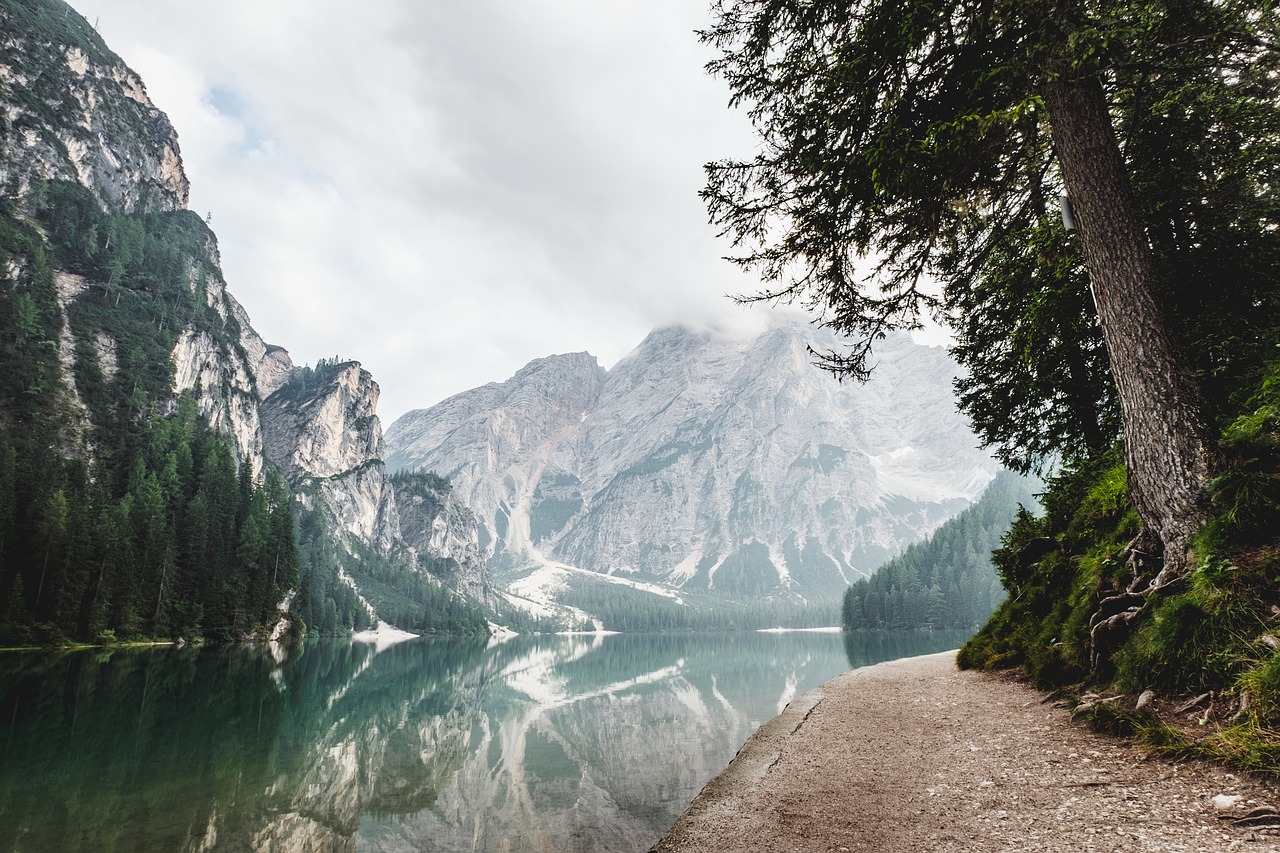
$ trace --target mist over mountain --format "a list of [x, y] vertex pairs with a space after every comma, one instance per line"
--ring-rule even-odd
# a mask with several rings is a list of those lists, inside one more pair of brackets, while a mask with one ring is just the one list
[[623, 360], [607, 371], [588, 353], [556, 355], [533, 361], [506, 382], [489, 384], [402, 416], [386, 430], [386, 459], [389, 470], [426, 470], [451, 479], [455, 493], [479, 518], [482, 542], [494, 553], [490, 565], [518, 592], [539, 600], [576, 568], [629, 581], [741, 600], [760, 595], [833, 596], [975, 501], [1000, 468], [982, 450], [954, 405], [951, 385], [956, 368], [943, 349], [914, 344], [907, 335], [891, 336], [877, 347], [878, 366], [869, 383], [839, 382], [813, 365], [813, 350], [840, 347], [832, 334], [795, 320], [783, 318], [757, 336], [710, 333], [677, 326], [655, 330]]

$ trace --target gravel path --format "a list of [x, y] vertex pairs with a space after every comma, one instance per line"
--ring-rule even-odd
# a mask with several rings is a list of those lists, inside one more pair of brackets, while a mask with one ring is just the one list
[[1231, 851], [1280, 851], [1278, 830], [1236, 827], [1222, 817], [1211, 799], [1219, 794], [1242, 797], [1229, 813], [1238, 817], [1260, 804], [1280, 806], [1280, 785], [1203, 763], [1170, 763], [1122, 740], [1093, 734], [1032, 688], [1004, 677], [957, 671], [953, 652], [886, 663], [846, 673], [798, 699], [754, 735], [722, 774], [711, 781], [652, 851], [767, 853], [790, 851], [972, 853], [1025, 851], [1032, 853]]

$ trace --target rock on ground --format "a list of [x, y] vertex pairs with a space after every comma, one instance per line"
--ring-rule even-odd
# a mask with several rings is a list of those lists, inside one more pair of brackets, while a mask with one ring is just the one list
[[1205, 763], [1172, 763], [1126, 741], [1093, 733], [1030, 687], [1006, 677], [956, 670], [954, 651], [851, 671], [799, 698], [751, 737], [723, 774], [712, 780], [652, 850], [656, 853], [781, 853], [785, 851], [876, 851], [1079, 853], [1093, 851], [1180, 853], [1184, 851], [1280, 851], [1280, 838], [1274, 831], [1233, 827], [1213, 805], [1215, 795], [1240, 796], [1233, 809], [1241, 815], [1259, 805], [1280, 805], [1280, 787], [1272, 782]]

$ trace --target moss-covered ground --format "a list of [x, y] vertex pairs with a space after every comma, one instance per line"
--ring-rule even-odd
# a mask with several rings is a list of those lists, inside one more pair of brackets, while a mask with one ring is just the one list
[[[1022, 668], [1043, 688], [1064, 688], [1078, 696], [1093, 691], [1115, 700], [1085, 702], [1081, 713], [1099, 728], [1136, 735], [1158, 749], [1176, 755], [1213, 757], [1244, 769], [1280, 775], [1280, 365], [1271, 368], [1220, 435], [1210, 518], [1194, 542], [1194, 573], [1172, 589], [1149, 594], [1140, 618], [1093, 649], [1088, 625], [1101, 600], [1126, 588], [1133, 579], [1127, 548], [1141, 528], [1127, 497], [1124, 466], [1118, 450], [1066, 468], [1045, 487], [1043, 515], [1020, 514], [994, 558], [1009, 597], [959, 655], [960, 666], [979, 669]], [[1135, 711], [1136, 698], [1149, 689], [1158, 699], [1151, 710]], [[1193, 706], [1179, 710], [1194, 697], [1204, 697]]]

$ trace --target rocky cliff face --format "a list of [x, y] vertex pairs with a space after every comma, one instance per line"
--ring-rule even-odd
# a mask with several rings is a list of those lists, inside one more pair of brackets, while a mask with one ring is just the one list
[[[211, 239], [207, 252], [213, 260], [208, 274], [191, 279], [203, 284], [207, 305], [218, 313], [223, 328], [231, 333], [215, 337], [209, 329], [190, 326], [183, 329], [173, 354], [176, 392], [191, 391], [197, 394], [201, 411], [210, 425], [233, 438], [241, 459], [252, 465], [256, 474], [263, 470], [264, 458], [260, 402], [268, 393], [262, 386], [273, 389], [269, 381], [280, 382], [279, 373], [291, 370], [286, 351], [268, 346], [251, 326], [248, 315], [226, 289], [217, 262], [217, 248]], [[280, 365], [282, 353], [286, 368]]]
[[[24, 199], [43, 181], [67, 180], [87, 188], [105, 210], [129, 213], [182, 210], [187, 205], [189, 186], [183, 167], [176, 132], [164, 114], [151, 101], [140, 78], [113, 54], [85, 21], [61, 3], [0, 4], [0, 97], [4, 113], [0, 126], [0, 182], [7, 196]], [[213, 427], [233, 437], [240, 457], [260, 472], [263, 461], [255, 376], [268, 351], [243, 309], [227, 291], [221, 275], [216, 241], [212, 235], [188, 257], [187, 283], [194, 293], [198, 287], [218, 319], [182, 330], [174, 351], [176, 393], [199, 390], [200, 409]], [[64, 311], [86, 287], [98, 284], [60, 270], [60, 303]], [[108, 377], [116, 370], [116, 342], [108, 338], [93, 342], [100, 370]], [[62, 347], [69, 386], [74, 389], [74, 340], [66, 339]]]
[[[40, 2], [0, 7], [0, 97], [5, 105], [0, 180], [7, 196], [26, 196], [35, 180], [68, 179], [89, 188], [105, 207], [127, 211], [183, 209], [187, 205], [188, 187], [175, 132], [167, 117], [151, 102], [141, 80], [107, 48], [95, 31], [79, 16], [54, 3]], [[63, 39], [33, 35], [61, 31]], [[31, 18], [43, 18], [44, 27], [32, 27]]]
[[397, 438], [387, 458], [390, 469], [423, 470], [441, 474], [453, 482], [456, 495], [480, 516], [482, 545], [493, 548], [497, 556], [527, 554], [532, 536], [533, 504], [544, 500], [541, 493], [534, 498], [544, 471], [558, 447], [576, 436], [586, 414], [595, 406], [607, 374], [588, 353], [578, 353], [535, 360], [504, 384], [493, 383], [444, 401], [427, 413], [409, 413], [393, 426]]
[[[337, 536], [351, 537], [384, 553], [408, 551], [415, 561], [450, 560], [458, 567], [451, 581], [481, 597], [488, 588], [482, 548], [465, 512], [447, 502], [439, 519], [424, 520], [413, 514], [414, 542], [401, 542], [395, 494], [381, 461], [382, 435], [376, 412], [378, 386], [358, 364], [328, 365], [324, 376], [308, 368], [296, 368], [285, 349], [267, 344], [253, 328], [247, 313], [226, 288], [215, 235], [192, 214], [184, 213], [172, 246], [182, 258], [164, 287], [180, 281], [199, 308], [159, 331], [172, 336], [172, 399], [158, 403], [173, 409], [181, 392], [192, 392], [208, 425], [232, 439], [238, 459], [260, 477], [268, 464], [278, 467], [295, 489], [323, 500]], [[87, 22], [59, 0], [0, 1], [0, 191], [16, 201], [20, 218], [39, 208], [44, 182], [67, 181], [87, 189], [103, 212], [121, 215], [180, 211], [187, 206], [188, 189], [176, 133], [165, 115], [150, 101], [142, 82], [104, 43]], [[69, 395], [58, 443], [64, 456], [93, 457], [91, 417], [75, 378], [84, 358], [92, 359], [94, 371], [109, 381], [119, 369], [120, 342], [105, 333], [79, 342], [67, 317], [87, 290], [116, 291], [114, 310], [151, 284], [114, 278], [98, 281], [68, 270], [53, 271], [62, 319], [59, 348], [61, 392]], [[18, 281], [20, 270], [7, 269], [0, 280]]]
[[401, 541], [409, 547], [419, 568], [434, 574], [471, 598], [488, 606], [494, 605], [492, 584], [486, 567], [486, 550], [480, 546], [479, 528], [475, 514], [453, 497], [451, 484], [438, 478], [417, 475], [392, 478], [398, 513]]
[[784, 323], [751, 340], [716, 336], [678, 327], [657, 330], [607, 374], [585, 353], [536, 361], [504, 384], [487, 386], [401, 417], [388, 431], [388, 463], [394, 468], [423, 468], [452, 478], [456, 492], [474, 509], [506, 565], [566, 563], [572, 566], [736, 598], [785, 592], [808, 596], [836, 593], [974, 501], [999, 468], [978, 447], [951, 399], [953, 365], [941, 349], [915, 345], [905, 337], [888, 339], [878, 349], [879, 368], [869, 384], [840, 383], [813, 367], [807, 347], [839, 346], [831, 337], [804, 324]]
[[315, 371], [308, 368], [298, 371], [266, 400], [262, 409], [266, 455], [296, 489], [319, 496], [345, 531], [385, 552], [400, 539], [394, 495], [381, 460], [382, 433], [375, 411], [379, 390], [371, 375], [354, 361], [340, 364], [322, 363]]
[[[384, 439], [376, 411], [379, 389], [372, 376], [356, 362], [334, 363], [322, 362], [315, 368], [298, 368], [275, 380], [278, 386], [261, 405], [265, 455], [299, 493], [320, 500], [341, 531], [384, 553], [403, 553], [408, 566], [433, 575], [460, 592], [484, 604], [490, 604], [491, 586], [475, 516], [450, 495], [448, 482], [411, 477], [393, 483], [382, 460]], [[281, 357], [277, 354], [264, 356], [265, 364]]]

